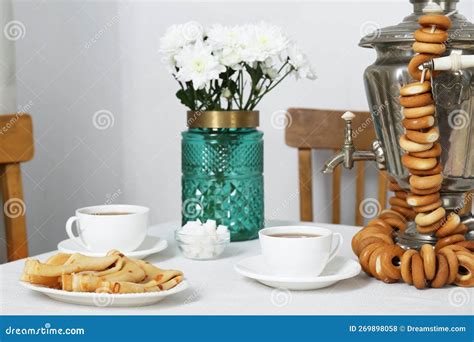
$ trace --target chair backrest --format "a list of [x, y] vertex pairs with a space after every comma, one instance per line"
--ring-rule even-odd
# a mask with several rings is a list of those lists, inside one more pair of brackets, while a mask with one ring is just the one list
[[[312, 171], [312, 150], [327, 149], [337, 152], [341, 149], [344, 141], [344, 121], [340, 118], [345, 110], [327, 110], [296, 108], [290, 108], [288, 112], [288, 124], [285, 131], [285, 140], [287, 145], [298, 149], [299, 178], [300, 210], [300, 220], [305, 221], [313, 221], [313, 210], [312, 181], [313, 177], [319, 170]], [[352, 111], [357, 115], [353, 121], [353, 138], [356, 148], [360, 150], [372, 150], [372, 141], [376, 138], [371, 117], [369, 112]], [[366, 163], [362, 161], [355, 163], [356, 173], [356, 192], [355, 225], [363, 225], [364, 218], [359, 208], [364, 198], [365, 173]], [[341, 211], [341, 167], [337, 166], [332, 176], [332, 223], [340, 223]], [[378, 200], [382, 209], [386, 206], [387, 186], [386, 174], [380, 172], [378, 182]]]
[[22, 184], [20, 163], [33, 159], [34, 147], [32, 125], [32, 120], [30, 115], [23, 113], [17, 113], [8, 115], [0, 115], [0, 165], [1, 185], [3, 204], [3, 209], [6, 234], [7, 257], [9, 261], [23, 258], [28, 256], [28, 248], [26, 227], [25, 212], [26, 208], [24, 202]]

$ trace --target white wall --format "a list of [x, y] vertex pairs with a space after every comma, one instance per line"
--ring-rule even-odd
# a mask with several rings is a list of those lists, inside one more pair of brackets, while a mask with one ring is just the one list
[[[273, 112], [293, 106], [339, 109], [368, 109], [361, 77], [365, 67], [373, 62], [376, 52], [357, 47], [361, 34], [372, 21], [381, 27], [398, 23], [412, 11], [408, 0], [386, 1], [234, 1], [205, 2], [193, 1], [122, 1], [35, 1], [15, 0], [15, 18], [25, 23], [26, 36], [17, 42], [17, 75], [19, 104], [33, 103], [31, 110], [34, 119], [37, 151], [35, 159], [24, 167], [31, 255], [50, 250], [65, 236], [63, 224], [76, 207], [106, 202], [109, 196], [117, 202], [142, 204], [152, 207], [152, 224], [180, 217], [180, 133], [185, 127], [185, 110], [174, 96], [177, 85], [161, 64], [158, 52], [158, 39], [170, 24], [194, 20], [208, 25], [215, 22], [238, 23], [265, 20], [282, 26], [305, 49], [315, 65], [319, 78], [316, 82], [288, 80], [261, 102], [261, 128], [265, 133], [265, 183], [267, 216], [298, 220], [297, 173], [296, 151], [285, 146], [283, 132], [272, 127], [270, 117]], [[330, 221], [330, 209], [327, 205], [331, 195], [329, 177], [318, 174], [315, 183], [315, 216], [318, 221]], [[353, 172], [344, 172], [343, 223], [352, 223], [354, 215]], [[95, 129], [92, 120], [94, 113], [104, 108], [113, 114], [114, 125], [104, 130]], [[472, 20], [474, 9], [473, 2], [463, 0], [458, 9]], [[371, 166], [367, 196], [375, 197], [375, 170]], [[314, 168], [319, 170], [330, 153], [321, 152], [316, 155]]]

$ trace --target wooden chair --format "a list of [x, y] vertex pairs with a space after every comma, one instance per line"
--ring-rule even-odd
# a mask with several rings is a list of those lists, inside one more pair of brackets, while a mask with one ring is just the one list
[[25, 204], [23, 198], [22, 181], [21, 174], [20, 163], [31, 160], [34, 154], [34, 148], [32, 128], [32, 120], [29, 114], [22, 113], [7, 115], [0, 115], [0, 166], [1, 184], [3, 203], [3, 210], [6, 233], [7, 258], [10, 261], [26, 257], [28, 256], [28, 248], [25, 215]]
[[[319, 174], [320, 170], [312, 171], [312, 150], [328, 149], [338, 153], [344, 143], [344, 121], [340, 118], [344, 111], [292, 108], [288, 112], [288, 124], [285, 131], [285, 139], [287, 145], [298, 148], [300, 208], [300, 220], [305, 221], [313, 221], [312, 177]], [[370, 113], [354, 111], [356, 117], [353, 121], [353, 139], [357, 150], [371, 150], [375, 134]], [[359, 209], [360, 203], [364, 200], [365, 168], [365, 161], [355, 162], [356, 178], [356, 192], [355, 225], [363, 225], [364, 219]], [[341, 209], [341, 166], [337, 166], [332, 176], [332, 223], [340, 223]], [[378, 200], [383, 210], [386, 204], [387, 188], [387, 180], [385, 174], [380, 171], [378, 182]]]

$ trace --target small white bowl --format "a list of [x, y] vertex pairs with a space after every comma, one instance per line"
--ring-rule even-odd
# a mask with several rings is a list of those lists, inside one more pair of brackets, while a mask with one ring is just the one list
[[209, 235], [199, 235], [180, 232], [178, 229], [175, 233], [175, 238], [179, 248], [185, 257], [194, 260], [210, 260], [215, 259], [221, 255], [230, 242], [230, 234], [219, 234], [215, 240]]

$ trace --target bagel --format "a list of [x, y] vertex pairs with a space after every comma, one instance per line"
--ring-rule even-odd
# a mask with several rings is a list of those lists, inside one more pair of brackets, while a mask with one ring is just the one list
[[449, 273], [449, 269], [447, 260], [445, 256], [441, 254], [437, 254], [436, 257], [436, 262], [437, 260], [436, 267], [436, 274], [434, 278], [431, 283], [431, 287], [434, 288], [440, 288], [447, 284]]
[[446, 218], [441, 227], [437, 230], [436, 235], [437, 237], [442, 238], [453, 234], [460, 223], [460, 216], [455, 213], [450, 213]]
[[440, 220], [439, 220], [430, 225], [424, 226], [416, 225], [416, 227], [417, 231], [421, 234], [431, 234], [437, 231], [441, 226], [443, 222], [443, 219], [442, 219]]
[[[411, 77], [412, 77], [416, 80], [421, 80], [422, 75], [422, 71], [419, 68], [422, 64], [438, 56], [434, 55], [428, 54], [416, 54], [410, 61], [408, 65], [408, 71]], [[430, 80], [431, 76], [431, 72], [429, 71], [428, 70], [425, 74], [425, 80]]]
[[415, 142], [422, 144], [432, 143], [436, 142], [439, 138], [439, 130], [435, 127], [431, 127], [428, 131], [424, 132], [422, 132], [414, 130], [406, 130], [406, 137], [412, 141]]
[[441, 14], [426, 14], [428, 15], [424, 15], [419, 18], [418, 22], [421, 26], [428, 27], [436, 26], [437, 27], [444, 30], [448, 30], [452, 25], [450, 18], [445, 15]]
[[416, 195], [427, 195], [432, 194], [437, 192], [441, 189], [441, 185], [435, 187], [427, 189], [423, 189], [411, 188], [412, 193]]
[[443, 219], [446, 213], [445, 209], [442, 207], [440, 207], [435, 210], [427, 214], [423, 213], [418, 213], [416, 217], [415, 218], [415, 223], [420, 226], [428, 226], [433, 224]]
[[468, 287], [474, 287], [474, 255], [470, 253], [457, 252], [456, 254], [458, 261], [458, 269], [455, 281], [454, 283], [459, 286]]
[[432, 280], [435, 276], [436, 270], [436, 257], [435, 252], [432, 246], [428, 244], [423, 244], [420, 250], [420, 256], [422, 257], [426, 279], [428, 280]]
[[435, 245], [435, 250], [438, 251], [442, 249], [447, 246], [458, 243], [459, 242], [466, 240], [465, 239], [464, 235], [458, 234], [454, 234], [456, 235], [452, 235], [439, 239]]
[[412, 206], [422, 206], [434, 203], [440, 199], [440, 194], [438, 193], [432, 193], [434, 194], [426, 195], [415, 195], [411, 194], [407, 196], [407, 203]]
[[412, 276], [411, 260], [413, 256], [414, 255], [418, 253], [416, 250], [406, 250], [401, 259], [401, 265], [400, 269], [401, 273], [401, 276], [404, 282], [411, 285], [413, 283]]
[[446, 48], [445, 44], [441, 43], [431, 43], [419, 42], [415, 42], [412, 47], [415, 52], [420, 53], [424, 53], [428, 54], [439, 55], [443, 54], [446, 50]]
[[438, 141], [437, 143], [435, 143], [431, 149], [425, 151], [419, 152], [415, 152], [409, 154], [416, 157], [425, 158], [429, 158], [438, 157], [441, 155], [442, 151], [441, 145]]
[[400, 267], [401, 259], [404, 253], [404, 251], [400, 246], [396, 245], [392, 245], [385, 248], [382, 253], [382, 257], [381, 264], [383, 273], [392, 279], [397, 280], [401, 279], [401, 274]]
[[472, 252], [474, 251], [474, 241], [464, 240], [466, 241], [462, 241], [455, 244], [455, 246], [460, 246], [467, 249]]
[[389, 217], [384, 219], [384, 221], [388, 223], [394, 229], [396, 229], [403, 232], [407, 227], [407, 223], [402, 220], [398, 218], [393, 217]]
[[460, 223], [453, 232], [453, 234], [459, 234], [464, 235], [466, 234], [468, 229], [466, 225], [464, 223]]
[[418, 253], [417, 253], [412, 256], [411, 263], [412, 274], [413, 284], [417, 289], [422, 289], [426, 287], [426, 281], [423, 264], [423, 261], [421, 257]]
[[371, 255], [369, 259], [369, 269], [373, 276], [382, 281], [388, 283], [392, 283], [397, 281], [397, 279], [390, 278], [389, 276], [385, 274], [384, 269], [382, 265], [382, 256], [385, 251], [387, 247], [388, 246], [384, 246], [377, 248]]
[[375, 225], [380, 226], [387, 230], [389, 233], [391, 230], [391, 226], [386, 223], [383, 219], [382, 220], [379, 214], [379, 218], [377, 218], [373, 219], [368, 222], [368, 226]]
[[399, 183], [394, 182], [390, 182], [388, 187], [390, 191], [403, 191], [403, 187], [402, 189], [398, 184]]
[[420, 158], [411, 156], [407, 154], [406, 154], [402, 156], [402, 164], [406, 167], [410, 169], [421, 170], [427, 170], [431, 169], [436, 166], [437, 162], [437, 158]]
[[389, 204], [393, 206], [397, 206], [406, 208], [410, 208], [410, 207], [406, 201], [406, 200], [401, 199], [397, 197], [393, 197], [389, 198]]
[[436, 108], [434, 104], [432, 104], [425, 106], [421, 107], [409, 108], [403, 108], [403, 116], [408, 119], [413, 119], [431, 115], [434, 115], [435, 113]]
[[443, 30], [436, 28], [433, 31], [431, 27], [424, 27], [419, 29], [414, 32], [414, 37], [417, 42], [432, 43], [443, 43], [447, 41], [448, 37], [448, 33], [444, 30]]
[[356, 251], [356, 255], [359, 255], [362, 250], [367, 246], [373, 243], [378, 242], [383, 242], [386, 244], [390, 245], [394, 243], [391, 237], [385, 234], [380, 233], [376, 233], [362, 239], [356, 247], [357, 247]]
[[410, 140], [404, 135], [402, 135], [399, 140], [399, 144], [402, 149], [406, 151], [411, 153], [416, 152], [421, 152], [429, 150], [433, 147], [432, 143], [425, 144], [421, 144], [414, 142]]
[[380, 212], [379, 216], [382, 220], [386, 218], [393, 217], [398, 218], [405, 222], [406, 220], [405, 216], [402, 214], [394, 210], [390, 209], [385, 209]]
[[447, 282], [447, 284], [452, 284], [455, 280], [457, 275], [458, 269], [458, 260], [456, 254], [451, 249], [447, 248], [443, 248], [438, 251], [439, 255], [440, 254], [446, 257], [446, 258], [448, 262], [449, 270], [449, 274]]
[[369, 265], [369, 260], [371, 255], [375, 250], [376, 249], [385, 245], [387, 245], [386, 244], [382, 242], [378, 242], [369, 245], [364, 248], [361, 252], [359, 256], [359, 261], [364, 272], [368, 274], [369, 275], [371, 275]]
[[431, 91], [431, 86], [430, 82], [427, 81], [422, 83], [420, 82], [414, 82], [407, 84], [400, 89], [400, 95], [403, 96], [409, 96], [421, 94]]
[[391, 209], [392, 210], [397, 212], [404, 217], [404, 221], [406, 221], [406, 219], [412, 220], [415, 218], [416, 214], [411, 208], [407, 208], [398, 206], [392, 206]]
[[440, 173], [436, 175], [426, 176], [418, 176], [414, 175], [410, 176], [409, 181], [411, 187], [424, 190], [434, 188], [440, 186], [443, 181], [443, 177]]
[[407, 193], [404, 191], [396, 191], [395, 194], [396, 197], [402, 199], [406, 200], [407, 196]]
[[429, 170], [419, 170], [409, 169], [409, 172], [414, 175], [422, 176], [431, 175], [442, 173], [443, 169], [443, 167], [439, 162], [435, 167]]
[[431, 116], [425, 116], [420, 118], [410, 119], [403, 119], [402, 122], [403, 126], [407, 129], [414, 130], [425, 129], [429, 128], [433, 126], [435, 122], [434, 116], [429, 115]]
[[409, 108], [418, 107], [422, 107], [434, 103], [431, 92], [427, 92], [429, 93], [418, 94], [420, 95], [405, 96], [401, 96], [399, 100], [401, 106]]
[[443, 201], [439, 200], [435, 202], [434, 203], [423, 206], [415, 206], [411, 208], [417, 213], [423, 213], [432, 211], [442, 206], [442, 202]]

